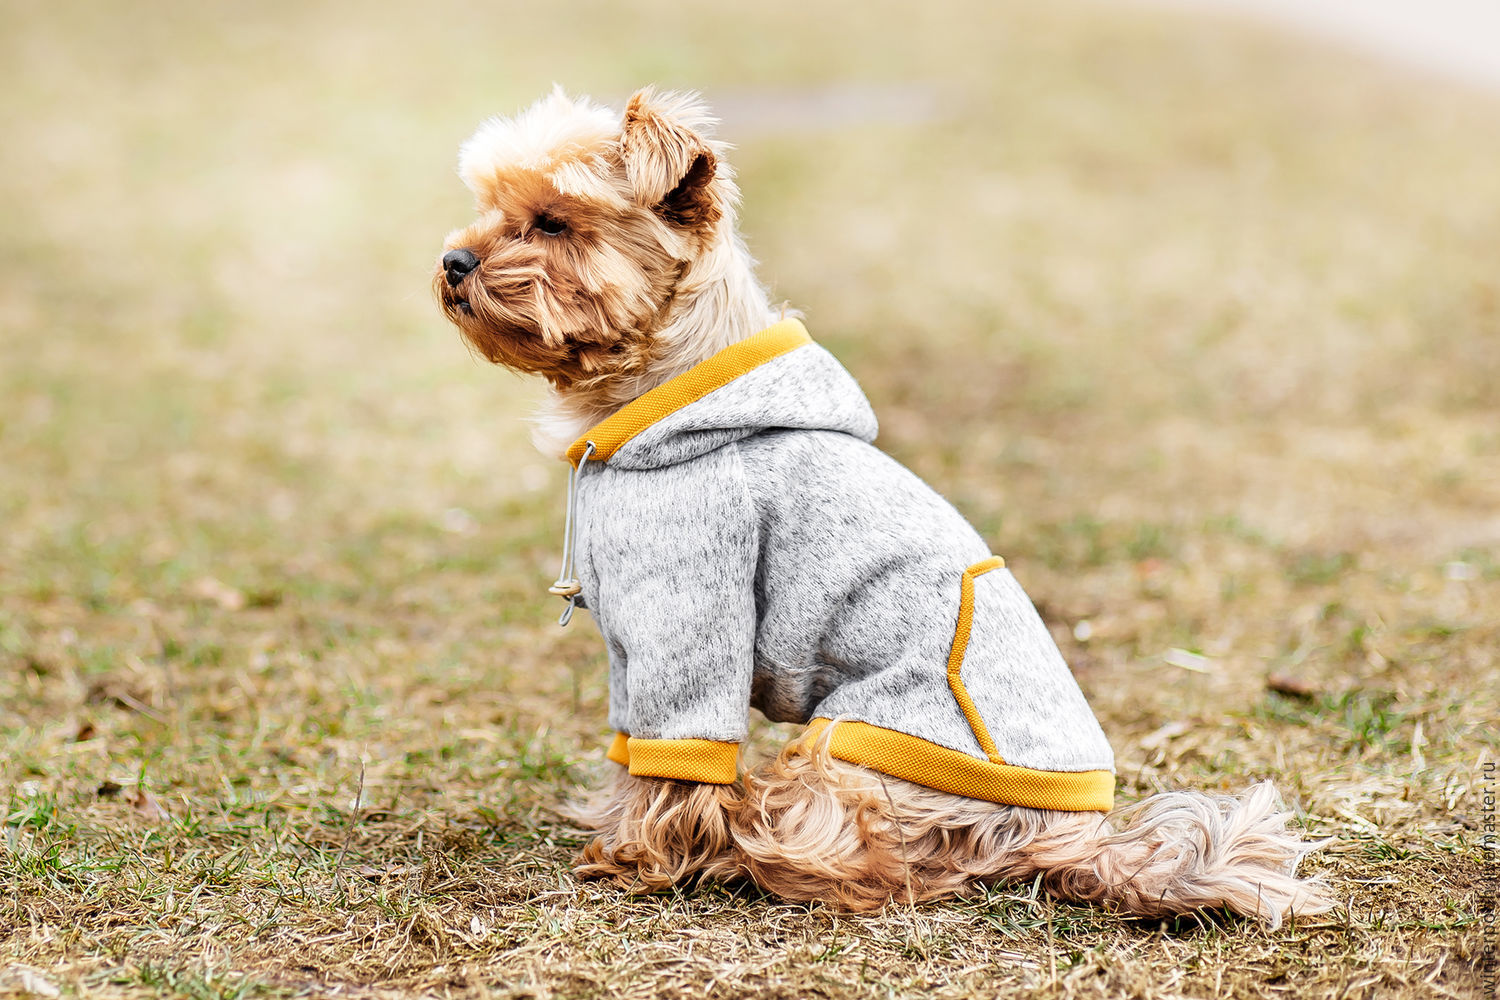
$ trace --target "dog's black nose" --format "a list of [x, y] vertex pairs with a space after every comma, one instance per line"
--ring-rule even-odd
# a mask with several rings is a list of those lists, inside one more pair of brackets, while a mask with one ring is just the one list
[[445, 253], [442, 258], [442, 264], [446, 274], [446, 279], [450, 286], [457, 286], [465, 276], [477, 267], [479, 263], [478, 257], [468, 249], [455, 249]]

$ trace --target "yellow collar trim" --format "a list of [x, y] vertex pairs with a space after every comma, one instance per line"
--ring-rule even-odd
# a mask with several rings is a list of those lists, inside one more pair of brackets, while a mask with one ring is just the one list
[[635, 399], [598, 424], [571, 445], [564, 457], [576, 467], [589, 442], [596, 446], [589, 461], [606, 461], [635, 436], [667, 416], [707, 395], [772, 359], [811, 342], [811, 338], [802, 323], [795, 319], [786, 319], [744, 340], [731, 345], [703, 362]]

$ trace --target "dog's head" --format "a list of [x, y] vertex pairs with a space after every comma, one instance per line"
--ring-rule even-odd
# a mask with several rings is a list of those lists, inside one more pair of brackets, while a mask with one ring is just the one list
[[447, 236], [433, 282], [444, 312], [482, 356], [516, 370], [544, 375], [558, 390], [637, 369], [649, 361], [652, 334], [663, 324], [684, 271], [709, 247], [736, 195], [718, 145], [707, 136], [712, 120], [694, 95], [659, 93], [648, 88], [632, 96], [622, 116], [585, 99], [570, 99], [559, 89], [512, 119], [490, 119], [461, 147], [459, 173], [476, 197], [479, 219]]

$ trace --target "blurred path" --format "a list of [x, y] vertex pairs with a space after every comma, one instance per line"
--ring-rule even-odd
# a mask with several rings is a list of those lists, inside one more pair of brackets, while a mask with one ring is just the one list
[[750, 135], [824, 131], [829, 128], [854, 124], [916, 124], [940, 117], [944, 109], [938, 88], [929, 84], [850, 82], [812, 88], [762, 88], [712, 93], [710, 102], [724, 127], [723, 133], [742, 139]]
[[1242, 11], [1258, 19], [1272, 21], [1432, 71], [1500, 91], [1500, 0], [1147, 0], [1182, 9], [1220, 9]]

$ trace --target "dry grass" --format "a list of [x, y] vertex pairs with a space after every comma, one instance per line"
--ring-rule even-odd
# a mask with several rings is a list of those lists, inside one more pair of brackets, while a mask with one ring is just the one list
[[[1479, 995], [1485, 890], [1497, 884], [1478, 847], [1480, 763], [1495, 760], [1500, 676], [1500, 283], [1500, 108], [1492, 100], [1228, 24], [1115, 8], [1020, 4], [865, 5], [808, 24], [801, 6], [767, 4], [750, 13], [541, 5], [529, 13], [300, 4], [153, 8], [5, 1], [0, 64], [0, 686], [0, 994], [111, 996], [1419, 997]], [[883, 420], [883, 443], [969, 512], [1037, 598], [1114, 740], [1125, 798], [1176, 784], [1227, 790], [1271, 776], [1331, 847], [1315, 861], [1348, 904], [1332, 918], [1270, 934], [1240, 923], [1136, 924], [1004, 886], [978, 898], [858, 919], [715, 888], [642, 899], [572, 881], [567, 867], [580, 842], [554, 810], [602, 756], [605, 684], [590, 625], [556, 631], [545, 595], [560, 530], [561, 473], [529, 452], [519, 421], [533, 390], [469, 360], [428, 299], [426, 273], [444, 230], [468, 212], [451, 167], [456, 144], [479, 117], [530, 99], [554, 79], [615, 100], [648, 78], [735, 98], [748, 232], [770, 279], [863, 380]], [[839, 124], [797, 96], [833, 83], [888, 97], [890, 112]]]

